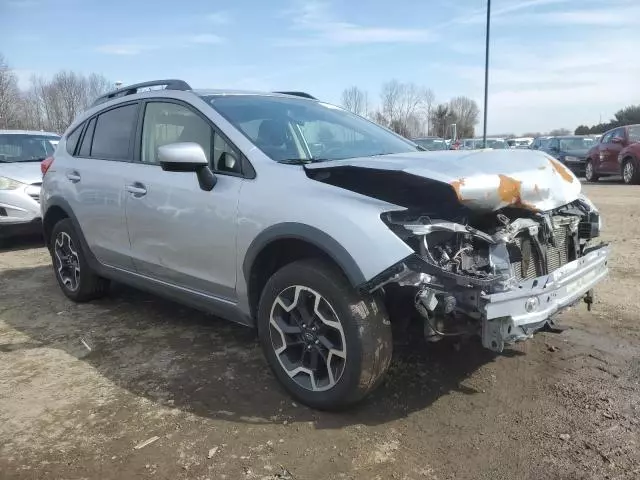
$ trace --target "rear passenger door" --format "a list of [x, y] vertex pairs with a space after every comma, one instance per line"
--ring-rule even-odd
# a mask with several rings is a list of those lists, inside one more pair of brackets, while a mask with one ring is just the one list
[[[204, 115], [184, 103], [168, 100], [146, 101], [142, 114], [142, 126], [139, 130], [135, 161], [126, 179], [126, 215], [133, 259], [138, 272], [148, 277], [224, 300], [235, 300], [236, 268], [236, 239], [237, 205], [243, 178], [239, 161], [234, 167], [225, 166], [224, 159], [228, 152], [240, 161], [240, 154], [210, 123]], [[200, 189], [195, 172], [163, 172], [157, 158], [158, 147], [175, 142], [196, 142], [203, 148], [217, 177], [217, 183], [210, 192]]]
[[65, 176], [69, 193], [67, 197], [91, 250], [100, 262], [109, 266], [133, 270], [133, 265], [130, 254], [130, 246], [125, 216], [124, 171], [132, 158], [139, 103], [133, 102], [116, 106], [100, 113], [86, 121], [73, 160], [66, 169]]

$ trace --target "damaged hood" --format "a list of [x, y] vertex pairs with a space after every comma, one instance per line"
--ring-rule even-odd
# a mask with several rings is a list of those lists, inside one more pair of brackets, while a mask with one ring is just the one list
[[[381, 171], [398, 172], [414, 177], [426, 179], [447, 184], [455, 193], [459, 202], [469, 208], [481, 210], [496, 210], [509, 206], [519, 207], [537, 211], [547, 211], [577, 200], [581, 190], [581, 183], [565, 166], [544, 152], [533, 150], [506, 149], [501, 150], [421, 152], [346, 159], [320, 162], [304, 166], [308, 171], [329, 172], [335, 169], [361, 169]], [[424, 188], [429, 188], [427, 181]]]

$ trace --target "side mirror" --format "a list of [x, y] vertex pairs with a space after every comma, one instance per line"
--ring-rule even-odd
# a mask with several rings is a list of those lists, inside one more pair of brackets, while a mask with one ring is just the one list
[[624, 140], [622, 137], [616, 136], [612, 138], [611, 142], [614, 143], [618, 144], [622, 144]]
[[550, 146], [549, 149], [550, 151], [555, 152], [559, 152], [559, 147], [554, 145], [555, 146]]
[[218, 180], [209, 167], [205, 152], [199, 144], [192, 142], [185, 142], [183, 143], [174, 143], [165, 145], [158, 148], [158, 159], [161, 167], [164, 171], [177, 172], [195, 172], [201, 189], [208, 191], [212, 190]]

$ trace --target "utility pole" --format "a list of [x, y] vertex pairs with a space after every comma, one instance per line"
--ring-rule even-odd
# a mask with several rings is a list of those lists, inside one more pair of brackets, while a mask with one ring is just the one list
[[489, 57], [489, 50], [490, 28], [490, 18], [491, 0], [487, 0], [486, 36], [485, 61], [485, 76], [484, 99], [484, 107], [483, 134], [483, 148], [487, 147], [486, 143], [487, 131], [487, 117], [488, 95], [488, 79]]

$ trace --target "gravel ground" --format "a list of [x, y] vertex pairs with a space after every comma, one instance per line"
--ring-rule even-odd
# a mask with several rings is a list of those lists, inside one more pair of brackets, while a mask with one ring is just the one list
[[77, 306], [65, 299], [54, 280], [47, 252], [35, 240], [15, 242], [0, 252], [0, 479], [123, 479], [137, 477], [163, 479], [546, 479], [640, 479], [640, 265], [636, 256], [640, 248], [639, 188], [608, 182], [584, 187], [605, 216], [604, 237], [615, 244], [610, 278], [598, 289], [593, 311], [580, 306], [562, 316], [569, 329], [561, 334], [541, 333], [499, 356], [484, 350], [476, 343], [405, 346], [396, 350], [392, 367], [384, 386], [357, 408], [338, 414], [316, 412], [292, 402], [269, 373], [252, 331], [125, 287], [116, 287], [108, 299]]

